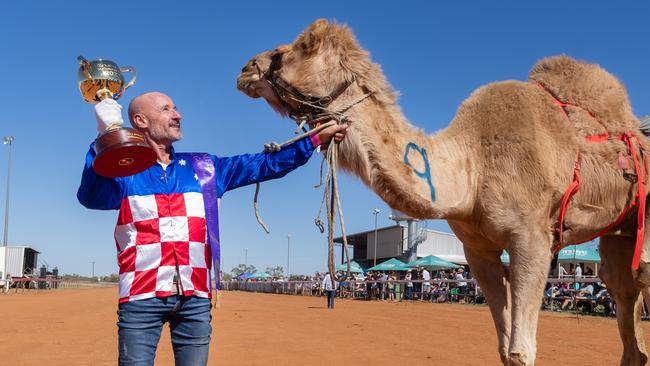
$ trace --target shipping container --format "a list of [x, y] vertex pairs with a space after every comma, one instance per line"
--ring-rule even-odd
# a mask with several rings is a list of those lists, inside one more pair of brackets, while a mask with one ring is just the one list
[[27, 275], [31, 275], [35, 273], [37, 266], [37, 259], [39, 252], [28, 246], [0, 246], [0, 278], [4, 278], [6, 272], [13, 277], [23, 277]]

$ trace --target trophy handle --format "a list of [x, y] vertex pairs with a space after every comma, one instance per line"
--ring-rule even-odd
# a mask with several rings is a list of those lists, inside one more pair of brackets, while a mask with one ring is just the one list
[[126, 84], [122, 90], [122, 92], [129, 88], [130, 87], [135, 84], [137, 76], [137, 73], [135, 68], [131, 66], [127, 66], [125, 67], [120, 67], [120, 71], [123, 73], [128, 72], [132, 74], [130, 81]]
[[88, 60], [82, 56], [78, 56], [78, 60], [82, 71], [90, 81], [91, 80], [93, 79], [89, 71], [92, 71], [92, 67]]

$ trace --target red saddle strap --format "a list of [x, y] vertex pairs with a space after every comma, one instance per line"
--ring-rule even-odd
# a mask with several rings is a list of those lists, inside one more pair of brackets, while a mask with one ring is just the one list
[[[635, 199], [630, 202], [616, 220], [589, 239], [574, 244], [581, 244], [592, 240], [606, 233], [620, 223], [628, 214], [638, 201], [637, 226], [635, 247], [631, 266], [633, 270], [637, 270], [639, 266], [643, 245], [645, 230], [646, 178], [646, 171], [644, 163], [644, 152], [642, 147], [639, 143], [638, 139], [631, 131], [617, 137], [622, 141], [626, 143], [628, 155], [632, 157], [637, 178], [637, 191]], [[579, 191], [581, 182], [579, 173], [581, 156], [578, 150], [575, 163], [573, 178], [572, 182], [564, 193], [562, 198], [556, 231], [558, 240], [554, 244], [552, 249], [554, 254], [560, 251], [563, 245], [563, 236], [564, 222], [570, 199], [574, 195]], [[541, 83], [537, 83], [538, 87], [546, 93], [554, 104], [559, 107], [567, 119], [569, 118], [568, 114], [564, 108], [570, 106], [582, 109], [581, 107], [561, 102], [550, 93]], [[607, 133], [603, 134], [585, 136], [586, 141], [591, 142], [604, 142], [609, 140], [610, 135]], [[604, 126], [590, 111], [586, 112], [599, 123]], [[637, 155], [635, 144], [639, 151], [639, 157]]]

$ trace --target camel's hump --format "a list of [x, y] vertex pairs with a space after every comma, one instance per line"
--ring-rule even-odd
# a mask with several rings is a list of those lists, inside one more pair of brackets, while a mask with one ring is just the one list
[[599, 120], [606, 125], [608, 130], [615, 133], [638, 129], [638, 121], [632, 112], [626, 90], [618, 79], [598, 65], [579, 61], [565, 55], [543, 58], [534, 66], [529, 74], [529, 80], [539, 82], [551, 93], [562, 102], [578, 106], [589, 111]]

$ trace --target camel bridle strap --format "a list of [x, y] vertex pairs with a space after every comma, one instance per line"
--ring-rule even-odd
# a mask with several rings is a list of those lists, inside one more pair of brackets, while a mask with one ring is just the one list
[[[325, 180], [326, 185], [323, 194], [322, 202], [315, 224], [323, 234], [324, 230], [320, 217], [323, 206], [327, 206], [328, 234], [328, 268], [331, 277], [332, 283], [335, 283], [334, 248], [333, 238], [334, 234], [335, 218], [336, 212], [338, 214], [343, 241], [344, 254], [347, 262], [347, 276], [350, 276], [350, 259], [341, 202], [338, 192], [337, 165], [339, 142], [331, 141], [327, 149], [326, 155], [321, 166], [321, 183], [314, 188], [320, 187], [323, 183], [323, 165], [327, 166], [327, 172]], [[274, 142], [265, 145], [265, 152], [269, 153], [279, 151], [284, 147], [294, 142], [341, 122], [337, 121], [331, 121], [326, 123], [322, 124], [311, 130], [280, 144]], [[270, 231], [260, 216], [257, 201], [261, 184], [257, 183], [254, 198], [254, 208], [256, 219], [268, 235]], [[287, 272], [287, 276], [291, 275]]]
[[340, 120], [340, 115], [353, 105], [358, 103], [372, 93], [369, 93], [362, 99], [344, 109], [342, 108], [335, 112], [328, 109], [331, 103], [338, 98], [355, 82], [356, 78], [353, 77], [339, 84], [330, 94], [321, 97], [303, 93], [278, 75], [278, 71], [282, 66], [282, 54], [277, 54], [272, 57], [270, 66], [265, 75], [266, 80], [289, 112], [289, 117], [295, 121], [302, 127], [305, 122], [312, 125], [322, 121], [335, 118], [338, 113]]
[[[627, 154], [632, 158], [635, 174], [624, 173], [624, 178], [633, 183], [637, 183], [637, 191], [634, 197], [621, 213], [616, 220], [590, 238], [573, 244], [582, 244], [593, 240], [603, 235], [621, 223], [638, 201], [636, 240], [631, 266], [633, 270], [637, 270], [639, 266], [645, 233], [645, 216], [647, 176], [644, 161], [644, 151], [635, 134], [630, 131], [617, 136], [617, 139], [624, 142], [627, 147]], [[557, 239], [553, 245], [552, 251], [555, 255], [567, 243], [563, 243], [564, 222], [570, 198], [578, 192], [581, 184], [579, 172], [581, 156], [578, 150], [576, 158], [572, 182], [563, 195], [555, 233]], [[564, 107], [575, 107], [586, 111], [591, 117], [604, 127], [603, 123], [599, 121], [590, 111], [578, 106], [562, 102], [555, 97], [543, 84], [537, 82], [538, 87], [548, 95], [551, 100], [563, 113], [568, 120], [569, 116]], [[610, 133], [584, 136], [587, 142], [604, 142], [610, 140]]]
[[[272, 152], [281, 150], [284, 146], [318, 132], [335, 124], [349, 123], [350, 121], [346, 114], [350, 109], [371, 96], [373, 92], [367, 92], [349, 102], [334, 109], [330, 105], [347, 90], [357, 78], [341, 83], [332, 93], [324, 97], [317, 97], [304, 94], [275, 73], [281, 66], [281, 55], [275, 55], [267, 72], [265, 78], [281, 101], [289, 111], [289, 117], [298, 124], [297, 134], [302, 129], [304, 133], [282, 144], [274, 142], [265, 145], [265, 152]], [[323, 234], [325, 228], [320, 219], [323, 207], [327, 207], [328, 235], [328, 268], [332, 282], [335, 283], [334, 247], [334, 239], [335, 216], [338, 215], [343, 241], [343, 250], [347, 264], [347, 277], [350, 278], [350, 259], [341, 202], [338, 191], [337, 166], [339, 143], [331, 140], [321, 167], [321, 183], [314, 188], [320, 187], [323, 183], [323, 165], [327, 166], [322, 203], [314, 223]], [[254, 199], [254, 208], [257, 221], [268, 234], [270, 231], [260, 216], [257, 202], [259, 194], [260, 184], [257, 182]], [[306, 130], [304, 124], [308, 124], [311, 130]], [[291, 107], [294, 102], [298, 107]]]

